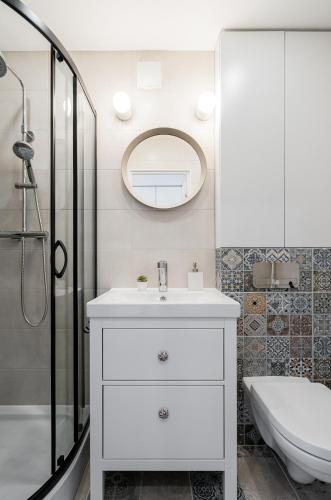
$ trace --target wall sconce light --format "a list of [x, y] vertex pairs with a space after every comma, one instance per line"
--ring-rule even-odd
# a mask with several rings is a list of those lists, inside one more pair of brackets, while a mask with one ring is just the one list
[[209, 119], [213, 112], [215, 107], [216, 102], [215, 95], [211, 92], [210, 91], [206, 91], [201, 94], [198, 100], [198, 101], [196, 109], [196, 115], [199, 119], [204, 121]]
[[132, 109], [131, 100], [129, 96], [129, 95], [122, 91], [121, 91], [114, 93], [113, 100], [113, 107], [116, 115], [119, 120], [125, 121], [130, 119], [132, 115]]

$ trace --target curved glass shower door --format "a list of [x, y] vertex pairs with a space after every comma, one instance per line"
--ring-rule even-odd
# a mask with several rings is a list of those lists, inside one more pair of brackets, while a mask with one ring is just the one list
[[[39, 230], [38, 216], [34, 196], [34, 189], [30, 187], [24, 189], [23, 178], [26, 173], [26, 164], [13, 153], [13, 144], [28, 136], [20, 130], [24, 120], [26, 129], [34, 132], [34, 140], [28, 143], [34, 152], [31, 164], [36, 182], [41, 216], [45, 231], [49, 231], [50, 203], [50, 44], [41, 34], [14, 11], [0, 1], [0, 50], [8, 68], [0, 80], [0, 331], [0, 500], [25, 500], [32, 495], [51, 477], [51, 411], [50, 388], [51, 371], [50, 360], [50, 310], [39, 326], [33, 327], [23, 318], [22, 297], [24, 293], [24, 309], [30, 322], [36, 325], [42, 317], [45, 302], [42, 266], [42, 241], [35, 238], [32, 233]], [[22, 231], [24, 224], [24, 213], [26, 230], [31, 237], [25, 237], [23, 250], [23, 239], [9, 237], [11, 233]], [[49, 238], [46, 242], [47, 280], [49, 286]], [[24, 268], [24, 286], [22, 287], [22, 268]], [[24, 255], [24, 267], [22, 261]]]
[[77, 230], [78, 252], [77, 258], [78, 266], [78, 323], [77, 327], [78, 335], [78, 433], [81, 433], [88, 420], [90, 400], [89, 395], [89, 321], [86, 314], [86, 303], [96, 296], [96, 230], [95, 223], [96, 213], [95, 209], [96, 203], [96, 143], [95, 139], [96, 131], [95, 117], [81, 85], [77, 82], [77, 213]]
[[55, 347], [55, 392], [53, 396], [55, 400], [55, 420], [53, 430], [55, 437], [55, 466], [60, 466], [72, 448], [74, 441], [74, 323], [75, 298], [74, 275], [74, 81], [73, 74], [66, 62], [56, 52], [53, 64], [54, 78], [54, 93], [53, 97], [55, 141], [54, 146], [54, 164], [53, 173], [54, 195], [53, 202], [55, 206], [53, 212], [52, 231], [55, 259], [53, 282], [54, 303], [53, 332]]
[[95, 193], [96, 163], [95, 146], [96, 114], [75, 63], [55, 35], [19, 0], [0, 0], [0, 320], [0, 500], [42, 500], [67, 471], [87, 439], [89, 416], [89, 327], [85, 313], [86, 302], [96, 296], [96, 197]]
[[96, 296], [96, 122], [93, 110], [83, 88], [66, 62], [53, 49], [52, 56], [54, 130], [53, 161], [52, 231], [53, 259], [52, 287], [53, 295], [52, 338], [54, 349], [53, 365], [55, 369], [52, 387], [53, 413], [53, 470], [61, 466], [71, 450], [74, 443], [78, 441], [89, 421], [89, 324], [86, 315], [86, 303]]

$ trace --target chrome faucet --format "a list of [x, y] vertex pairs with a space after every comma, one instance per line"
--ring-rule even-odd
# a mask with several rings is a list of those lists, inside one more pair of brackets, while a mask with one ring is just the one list
[[167, 292], [168, 288], [168, 266], [166, 261], [162, 260], [157, 263], [158, 271], [159, 291], [160, 292]]

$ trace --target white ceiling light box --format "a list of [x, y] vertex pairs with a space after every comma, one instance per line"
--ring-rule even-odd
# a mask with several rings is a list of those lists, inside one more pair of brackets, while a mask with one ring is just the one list
[[142, 61], [137, 63], [137, 88], [140, 89], [152, 90], [155, 89], [162, 89], [162, 71], [161, 62], [157, 61]]

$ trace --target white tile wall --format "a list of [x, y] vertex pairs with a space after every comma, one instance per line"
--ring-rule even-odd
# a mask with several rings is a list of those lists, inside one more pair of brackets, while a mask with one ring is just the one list
[[[74, 52], [73, 55], [97, 109], [98, 118], [98, 248], [99, 288], [134, 286], [137, 275], [142, 273], [147, 274], [152, 286], [157, 286], [156, 262], [162, 258], [169, 261], [169, 285], [174, 287], [187, 286], [187, 273], [191, 268], [193, 260], [197, 260], [205, 275], [205, 286], [215, 286], [214, 256], [214, 121], [201, 122], [194, 116], [195, 106], [200, 93], [214, 88], [214, 52]], [[181, 129], [196, 139], [206, 155], [208, 166], [208, 175], [206, 183], [198, 197], [185, 207], [170, 211], [159, 211], [146, 208], [131, 198], [123, 185], [120, 172], [122, 156], [127, 146], [135, 136], [153, 127], [172, 127]], [[137, 90], [136, 68], [138, 61], [154, 61], [162, 63], [162, 90]], [[112, 107], [112, 95], [119, 90], [127, 91], [131, 97], [133, 105], [133, 119], [127, 122], [121, 122], [114, 115]]]
[[[21, 246], [18, 240], [0, 239], [0, 404], [48, 404], [50, 397], [49, 385], [50, 365], [50, 339], [49, 318], [37, 329], [30, 329], [23, 319], [20, 307], [20, 280]], [[38, 184], [40, 205], [45, 229], [49, 229], [50, 175], [50, 135], [49, 74], [50, 70], [49, 53], [45, 52], [9, 52], [5, 54], [8, 62], [17, 72], [24, 82], [27, 94], [27, 117], [28, 125], [35, 133], [36, 139], [33, 145], [35, 152], [33, 163]], [[0, 82], [0, 230], [12, 230], [21, 228], [22, 208], [22, 194], [14, 186], [15, 182], [21, 181], [21, 162], [12, 152], [12, 144], [21, 138], [21, 90], [17, 80], [9, 73]], [[44, 301], [42, 286], [42, 258], [40, 241], [28, 240], [26, 244], [26, 269], [25, 278], [27, 311], [34, 317], [38, 317], [42, 314]], [[38, 229], [36, 211], [31, 192], [28, 196], [28, 216], [29, 228]]]

